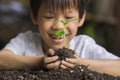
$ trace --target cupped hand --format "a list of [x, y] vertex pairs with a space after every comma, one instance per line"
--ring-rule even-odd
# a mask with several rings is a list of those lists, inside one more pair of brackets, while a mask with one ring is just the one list
[[79, 57], [75, 51], [76, 54], [75, 55], [74, 54], [75, 58], [66, 58], [66, 59], [61, 61], [61, 62], [60, 68], [64, 68], [63, 69], [67, 68], [71, 68], [75, 66], [75, 65], [79, 65], [80, 64], [80, 60]]
[[45, 54], [43, 61], [44, 68], [50, 70], [51, 69], [55, 69], [59, 68], [60, 64], [60, 61], [58, 61], [58, 56], [55, 56], [54, 54], [54, 50], [50, 49], [49, 49], [47, 54], [46, 52], [46, 56]]

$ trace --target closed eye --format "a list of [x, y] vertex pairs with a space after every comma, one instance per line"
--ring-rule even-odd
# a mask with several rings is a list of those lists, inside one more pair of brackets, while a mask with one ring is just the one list
[[48, 19], [52, 19], [55, 18], [51, 16], [49, 17], [50, 16], [45, 16], [44, 18]]
[[74, 17], [64, 17], [67, 19], [72, 19]]

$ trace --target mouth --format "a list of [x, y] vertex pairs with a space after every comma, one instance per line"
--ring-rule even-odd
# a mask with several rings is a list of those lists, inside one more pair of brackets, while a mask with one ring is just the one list
[[63, 34], [59, 36], [59, 39], [58, 36], [57, 36], [53, 33], [49, 33], [49, 37], [52, 39], [50, 39], [53, 44], [58, 45], [62, 45], [63, 46], [64, 45], [68, 35], [70, 34]]
[[[54, 34], [50, 34], [50, 38], [51, 37], [54, 39], [58, 39], [58, 37]], [[64, 33], [62, 36], [61, 35], [59, 39], [64, 39], [66, 35]]]
[[63, 31], [64, 30], [59, 30], [53, 33], [50, 33], [50, 37], [52, 37], [54, 39], [63, 39], [71, 33], [67, 30]]
[[54, 34], [49, 34], [50, 37], [52, 42], [53, 43], [58, 45], [59, 44], [63, 44], [63, 43], [65, 39], [65, 35], [60, 36], [59, 38]]

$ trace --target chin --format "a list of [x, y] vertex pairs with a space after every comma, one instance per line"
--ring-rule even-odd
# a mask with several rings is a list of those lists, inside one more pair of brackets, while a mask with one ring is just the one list
[[67, 48], [67, 47], [62, 45], [59, 45], [51, 47], [55, 50], [65, 47]]
[[53, 46], [51, 47], [55, 50], [62, 48], [64, 47], [62, 46]]

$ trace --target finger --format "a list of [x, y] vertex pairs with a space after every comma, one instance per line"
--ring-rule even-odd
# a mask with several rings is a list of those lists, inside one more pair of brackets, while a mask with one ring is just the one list
[[53, 62], [58, 60], [58, 56], [55, 56], [51, 57], [45, 57], [44, 61], [46, 64], [49, 63]]
[[54, 52], [55, 52], [53, 49], [49, 49], [46, 54], [46, 56], [54, 56]]
[[67, 67], [62, 64], [61, 63], [60, 68], [64, 69], [67, 68]]
[[60, 62], [61, 61], [56, 61], [56, 62], [48, 64], [46, 66], [47, 69], [55, 69], [59, 68]]
[[75, 58], [79, 58], [78, 54], [74, 54], [74, 56]]
[[75, 51], [75, 55], [74, 53], [75, 58], [79, 58], [78, 51]]
[[62, 64], [67, 67], [72, 67], [70, 68], [74, 67], [74, 64], [67, 62], [63, 60], [62, 60], [61, 64]]
[[66, 58], [66, 61], [73, 64], [77, 64], [78, 63], [78, 59], [76, 59]]
[[49, 55], [53, 56], [55, 51], [53, 49], [49, 49], [48, 52]]
[[58, 65], [55, 65], [57, 66], [53, 69], [57, 69], [60, 68], [61, 61], [58, 61]]

